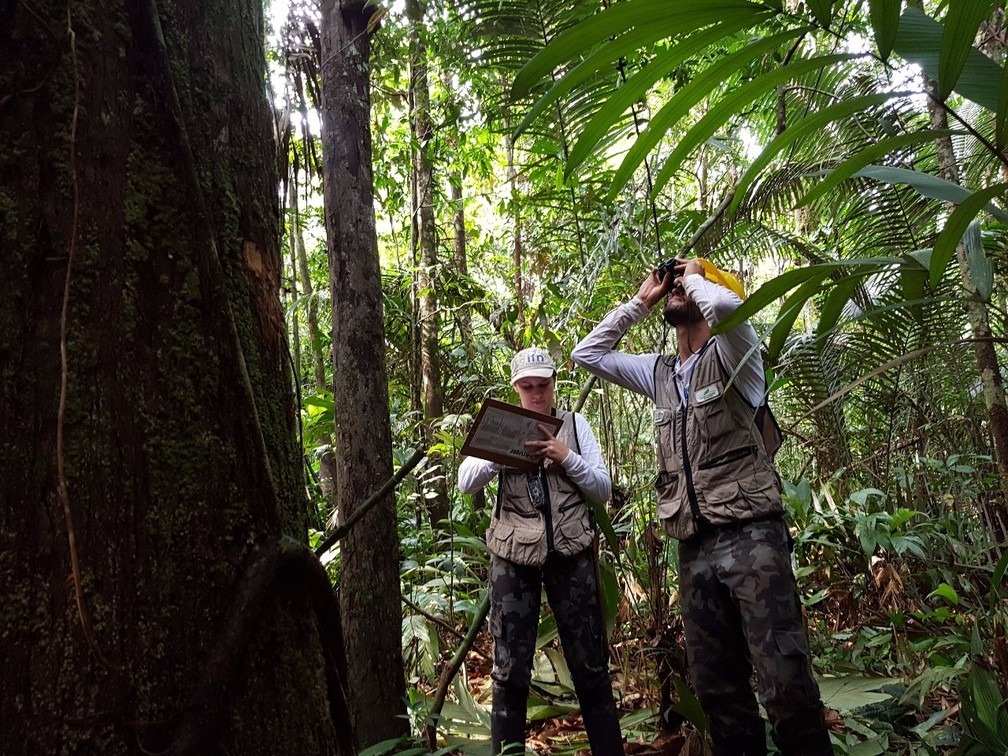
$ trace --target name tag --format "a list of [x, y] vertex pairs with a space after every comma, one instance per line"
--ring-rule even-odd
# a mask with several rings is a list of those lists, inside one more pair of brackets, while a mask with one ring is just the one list
[[706, 404], [718, 398], [721, 394], [721, 387], [719, 383], [700, 388], [695, 391], [694, 398], [697, 405]]

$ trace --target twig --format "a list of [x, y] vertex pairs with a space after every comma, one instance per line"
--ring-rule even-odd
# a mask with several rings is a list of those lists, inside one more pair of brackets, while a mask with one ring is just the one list
[[315, 550], [315, 554], [321, 558], [331, 547], [345, 536], [353, 526], [391, 490], [426, 457], [423, 449], [417, 449], [413, 454], [385, 484], [354, 511], [350, 517], [340, 526], [335, 529]]
[[120, 672], [122, 668], [111, 662], [99, 649], [92, 627], [83, 592], [83, 583], [75, 530], [69, 497], [65, 466], [65, 420], [68, 386], [67, 328], [72, 270], [76, 249], [76, 238], [79, 226], [79, 186], [77, 178], [75, 154], [80, 97], [80, 82], [71, 9], [68, 3], [67, 12], [67, 27], [74, 77], [74, 105], [70, 127], [69, 162], [73, 201], [73, 207], [60, 321], [60, 390], [56, 434], [56, 457], [58, 494], [65, 516], [73, 582], [78, 613], [85, 638], [93, 654], [109, 670]]

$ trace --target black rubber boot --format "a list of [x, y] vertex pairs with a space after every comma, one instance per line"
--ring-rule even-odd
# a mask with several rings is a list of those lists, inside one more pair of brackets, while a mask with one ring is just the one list
[[832, 756], [834, 752], [825, 723], [824, 711], [820, 705], [813, 709], [804, 711], [778, 723], [774, 728], [773, 739], [782, 756]]
[[711, 749], [713, 756], [766, 756], [767, 752], [766, 738], [764, 733], [753, 733], [740, 735], [722, 736], [712, 736]]
[[607, 678], [594, 689], [589, 691], [578, 691], [578, 700], [590, 746], [593, 756], [621, 756], [625, 753], [618, 715], [613, 698], [609, 682]]
[[834, 752], [828, 732], [825, 728], [822, 730], [808, 733], [804, 735], [784, 739], [775, 736], [775, 742], [782, 756], [833, 756]]
[[524, 753], [525, 730], [527, 710], [528, 690], [510, 688], [494, 683], [492, 689], [491, 734], [493, 756], [500, 754], [519, 755]]

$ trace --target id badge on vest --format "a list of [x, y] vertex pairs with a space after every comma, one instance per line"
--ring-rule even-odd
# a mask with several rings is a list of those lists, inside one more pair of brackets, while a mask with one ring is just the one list
[[717, 399], [722, 395], [723, 391], [722, 383], [720, 381], [703, 387], [697, 388], [694, 392], [694, 403], [697, 405], [704, 405]]

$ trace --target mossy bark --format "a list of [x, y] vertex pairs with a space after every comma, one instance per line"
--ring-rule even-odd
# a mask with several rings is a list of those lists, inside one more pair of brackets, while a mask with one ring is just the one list
[[[209, 657], [222, 641], [222, 624], [236, 585], [260, 547], [286, 534], [305, 541], [306, 509], [279, 293], [279, 230], [273, 143], [262, 83], [264, 75], [262, 3], [252, 0], [140, 2], [7, 2], [0, 37], [0, 239], [4, 254], [4, 296], [0, 298], [0, 552], [0, 753], [159, 753], [172, 745], [174, 728], [192, 701]], [[326, 714], [329, 695], [314, 608], [295, 585], [255, 618], [244, 671], [223, 695], [216, 753], [330, 753], [339, 751], [337, 729]], [[62, 425], [67, 508], [58, 494], [57, 433], [62, 374], [61, 341], [66, 353], [65, 411]], [[182, 136], [188, 136], [199, 192], [187, 175]], [[157, 21], [165, 33], [167, 67], [157, 42]], [[182, 118], [170, 109], [170, 89], [178, 92]], [[63, 337], [61, 312], [65, 289], [68, 303]], [[71, 567], [71, 533], [80, 568]], [[248, 379], [236, 368], [243, 355]]]

